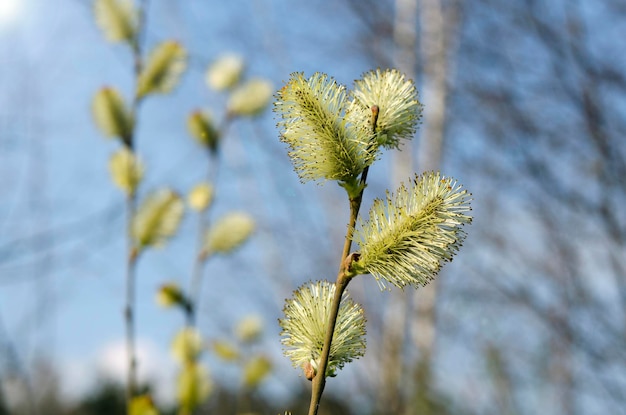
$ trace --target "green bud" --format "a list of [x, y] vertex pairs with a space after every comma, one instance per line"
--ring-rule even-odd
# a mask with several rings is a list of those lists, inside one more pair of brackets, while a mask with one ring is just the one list
[[168, 308], [177, 305], [185, 307], [187, 305], [187, 301], [181, 289], [178, 284], [174, 283], [167, 283], [160, 286], [157, 292], [156, 299], [157, 304], [165, 308]]
[[132, 231], [134, 237], [140, 249], [150, 246], [161, 246], [176, 233], [184, 212], [184, 204], [180, 196], [176, 193], [169, 189], [164, 189], [151, 193], [143, 202], [133, 218]]
[[127, 108], [121, 95], [118, 91], [110, 87], [103, 87], [95, 96], [92, 105], [92, 111], [95, 123], [104, 135], [108, 137], [115, 137], [119, 138], [128, 145], [132, 136], [133, 124], [133, 117]]
[[194, 111], [189, 117], [187, 122], [188, 130], [192, 137], [201, 145], [209, 149], [213, 153], [217, 152], [219, 141], [219, 132], [215, 127], [212, 119], [210, 115], [201, 111]]
[[231, 89], [237, 85], [240, 79], [244, 69], [244, 61], [241, 56], [233, 54], [228, 54], [220, 57], [215, 62], [211, 64], [207, 71], [206, 80], [208, 86], [213, 89], [219, 91]]
[[186, 67], [187, 54], [182, 45], [174, 41], [165, 41], [155, 47], [140, 74], [138, 79], [137, 90], [137, 97], [141, 98], [150, 93], [167, 93], [174, 89]]
[[187, 327], [180, 330], [175, 336], [171, 346], [171, 352], [174, 357], [179, 363], [183, 364], [195, 362], [200, 355], [203, 349], [202, 339], [200, 333], [194, 328]]
[[254, 220], [247, 214], [238, 212], [234, 212], [226, 215], [218, 220], [211, 229], [208, 230], [205, 237], [204, 250], [208, 253], [227, 253], [237, 248], [241, 245], [249, 238], [253, 231], [255, 226]]
[[96, 0], [94, 3], [94, 11], [97, 23], [105, 35], [106, 39], [112, 42], [120, 42], [124, 41], [130, 44], [134, 42], [137, 29], [137, 12], [131, 1], [125, 0]]
[[112, 180], [117, 187], [124, 191], [127, 195], [131, 195], [135, 194], [138, 186], [143, 178], [144, 170], [144, 166], [131, 150], [126, 147], [122, 147], [111, 156], [109, 163], [109, 169], [111, 174]]
[[239, 359], [240, 354], [236, 347], [230, 343], [226, 341], [221, 340], [217, 340], [212, 343], [212, 347], [214, 352], [217, 356], [223, 360], [228, 361], [233, 361]]
[[263, 79], [252, 79], [232, 92], [227, 105], [228, 113], [234, 116], [254, 116], [260, 114], [269, 105], [273, 92], [273, 88], [270, 82]]
[[185, 364], [178, 377], [177, 384], [177, 396], [180, 408], [179, 414], [184, 415], [192, 414], [196, 408], [208, 398], [212, 390], [212, 386], [207, 369], [195, 361], [194, 363]]
[[246, 363], [244, 367], [243, 378], [243, 383], [246, 388], [255, 388], [270, 374], [272, 367], [270, 360], [264, 356], [255, 356]]
[[213, 186], [209, 183], [199, 183], [191, 190], [188, 196], [188, 203], [191, 208], [199, 212], [205, 211], [211, 204], [214, 196], [214, 190]]
[[259, 339], [262, 334], [263, 330], [263, 322], [261, 318], [257, 315], [252, 315], [246, 317], [240, 321], [237, 325], [235, 329], [235, 333], [239, 340], [245, 343], [251, 343]]

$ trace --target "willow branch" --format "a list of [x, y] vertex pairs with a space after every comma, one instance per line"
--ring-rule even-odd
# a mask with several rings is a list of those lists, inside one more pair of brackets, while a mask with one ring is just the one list
[[[138, 389], [137, 376], [137, 361], [135, 339], [136, 328], [134, 311], [136, 300], [136, 267], [138, 256], [138, 251], [133, 238], [132, 227], [137, 205], [136, 189], [129, 193], [126, 204], [127, 216], [127, 255], [126, 278], [126, 304], [125, 308], [126, 344], [128, 365], [126, 395], [127, 405], [127, 411]], [[132, 45], [134, 64], [134, 70], [135, 90], [142, 68], [142, 43], [145, 30], [145, 14], [148, 7], [148, 0], [143, 0], [138, 12], [138, 30], [135, 40]], [[134, 124], [126, 144], [131, 152], [135, 152], [135, 134], [138, 109], [141, 101], [136, 92], [132, 102], [131, 112]]]

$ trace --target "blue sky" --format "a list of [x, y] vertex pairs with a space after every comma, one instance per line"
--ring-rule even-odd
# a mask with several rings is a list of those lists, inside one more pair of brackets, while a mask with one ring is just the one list
[[[0, 344], [10, 339], [25, 363], [41, 353], [55, 362], [71, 395], [81, 394], [103, 365], [114, 369], [123, 336], [122, 305], [124, 293], [123, 197], [110, 182], [106, 163], [118, 144], [102, 137], [91, 121], [90, 105], [95, 92], [104, 85], [116, 86], [128, 99], [132, 83], [131, 55], [125, 47], [107, 43], [94, 23], [90, 0], [21, 0], [15, 18], [0, 19]], [[456, 177], [474, 193], [476, 219], [458, 258], [446, 268], [440, 312], [455, 341], [441, 341], [439, 376], [458, 402], [479, 402], [488, 399], [485, 370], [475, 356], [485, 344], [510, 344], [520, 374], [532, 364], [533, 353], [518, 353], [544, 349], [545, 327], [517, 310], [503, 312], [501, 297], [484, 297], [493, 288], [483, 274], [507, 276], [510, 285], [531, 281], [540, 298], [548, 303], [560, 292], [551, 289], [542, 264], [553, 265], [545, 229], [533, 210], [536, 200], [530, 179], [516, 175], [522, 145], [537, 151], [548, 151], [546, 135], [510, 137], [500, 127], [498, 107], [480, 106], [470, 96], [455, 96], [444, 158], [444, 173]], [[246, 75], [268, 77], [277, 89], [295, 71], [325, 71], [347, 85], [374, 65], [359, 38], [359, 20], [334, 1], [272, 1], [210, 2], [193, 0], [184, 3], [152, 0], [148, 17], [147, 48], [165, 39], [179, 40], [190, 52], [189, 67], [178, 88], [171, 95], [151, 97], [140, 110], [137, 148], [148, 169], [141, 193], [167, 185], [185, 193], [206, 174], [207, 159], [186, 132], [185, 118], [195, 108], [207, 107], [220, 117], [225, 97], [208, 90], [204, 83], [205, 66], [223, 52], [243, 54], [248, 64]], [[244, 248], [231, 257], [218, 258], [207, 266], [200, 327], [207, 337], [225, 336], [239, 319], [251, 313], [263, 314], [267, 329], [264, 345], [283, 377], [304, 382], [280, 353], [277, 323], [285, 296], [307, 279], [333, 279], [347, 216], [343, 190], [334, 185], [300, 184], [279, 141], [272, 113], [233, 124], [226, 139], [212, 219], [232, 210], [249, 211], [258, 221], [258, 233]], [[471, 49], [459, 58], [455, 82], [469, 81], [494, 90], [509, 84], [527, 110], [546, 122], [548, 134], [564, 130], [564, 149], [575, 148], [580, 130], [571, 108], [560, 106], [554, 90], [530, 89], [545, 81], [544, 72], [550, 73], [550, 58], [531, 44], [518, 45], [499, 15], [477, 8], [460, 38], [474, 48], [477, 35], [488, 53], [477, 59]], [[160, 284], [171, 279], [187, 285], [195, 247], [195, 217], [187, 215], [176, 238], [163, 250], [148, 253], [139, 263], [138, 331], [144, 366], [163, 382], [165, 391], [174, 369], [166, 348], [182, 320], [180, 315], [156, 307], [153, 294]], [[595, 278], [584, 281], [599, 299], [614, 300], [616, 291], [601, 248], [608, 242], [593, 222], [587, 222], [574, 215], [559, 230], [582, 245], [599, 246], [598, 250], [577, 248], [582, 266]], [[615, 40], [625, 27], [616, 23], [590, 26], [590, 49], [608, 61], [615, 58]], [[350, 285], [354, 295], [367, 304], [368, 320], [377, 322], [391, 296], [381, 295], [374, 280], [365, 279]], [[591, 194], [603, 195], [601, 184], [592, 174], [580, 173], [580, 164], [559, 153], [549, 165], [567, 187], [578, 177], [590, 182]], [[385, 156], [371, 168], [364, 212], [372, 198], [383, 196], [389, 181], [390, 158]], [[359, 381], [376, 355], [374, 343], [363, 360], [347, 366], [340, 375], [357, 381], [343, 383], [352, 394], [359, 394]], [[497, 238], [490, 244], [509, 244], [526, 256], [499, 257], [479, 239], [492, 230]], [[619, 91], [607, 95], [617, 120], [625, 105]], [[210, 361], [211, 370], [236, 383], [236, 372]], [[584, 9], [591, 22], [607, 20], [606, 9]], [[272, 382], [270, 389], [283, 398], [290, 392], [284, 382]], [[532, 392], [534, 377], [526, 383], [528, 402], [542, 399]], [[589, 369], [577, 360], [579, 374]], [[516, 64], [495, 66], [499, 59]], [[568, 206], [557, 206], [558, 212], [568, 212]]]

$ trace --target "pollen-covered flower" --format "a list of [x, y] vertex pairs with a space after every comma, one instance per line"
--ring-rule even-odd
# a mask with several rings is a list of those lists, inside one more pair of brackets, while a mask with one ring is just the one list
[[[287, 300], [284, 309], [285, 318], [278, 321], [282, 329], [281, 336], [281, 342], [285, 348], [284, 354], [291, 359], [294, 367], [311, 368], [317, 372], [329, 319], [331, 307], [335, 291], [335, 285], [325, 280], [313, 283], [308, 283], [296, 290], [292, 299]], [[334, 376], [337, 369], [341, 369], [344, 364], [363, 355], [365, 350], [365, 321], [363, 309], [349, 298], [345, 291], [342, 298], [335, 328], [326, 372], [326, 376]]]
[[387, 194], [386, 200], [376, 200], [371, 208], [367, 222], [361, 221], [353, 239], [359, 243], [361, 251], [358, 260], [352, 263], [351, 271], [360, 274], [368, 273], [374, 276], [383, 289], [385, 281], [401, 288], [407, 285], [417, 286], [426, 284], [434, 279], [444, 262], [450, 261], [466, 236], [462, 225], [472, 222], [468, 213], [470, 209], [471, 194], [464, 190], [454, 179], [441, 176], [439, 173], [429, 172], [421, 176], [417, 176], [408, 188], [402, 183], [395, 196]]
[[376, 154], [370, 149], [369, 142], [371, 135], [361, 136], [356, 134], [356, 129], [351, 127], [344, 117], [347, 103], [345, 87], [340, 85], [333, 79], [322, 73], [316, 73], [307, 80], [302, 73], [294, 73], [287, 84], [278, 91], [274, 109], [282, 118], [278, 123], [282, 141], [288, 144], [290, 148], [289, 155], [296, 171], [302, 181], [319, 180], [334, 180], [353, 185], [358, 177], [367, 165], [371, 164]]
[[415, 132], [417, 124], [421, 116], [422, 106], [418, 100], [417, 93], [414, 83], [410, 80], [406, 80], [403, 74], [394, 69], [378, 70], [365, 73], [361, 79], [356, 81], [347, 115], [351, 123], [371, 134], [373, 128], [371, 124], [372, 112], [372, 107], [377, 106], [379, 111], [376, 123], [376, 133], [377, 143], [387, 148], [397, 148], [401, 139], [411, 139]]

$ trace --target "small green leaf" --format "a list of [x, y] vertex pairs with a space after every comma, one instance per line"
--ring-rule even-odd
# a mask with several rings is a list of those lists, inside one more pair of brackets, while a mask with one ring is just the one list
[[243, 383], [245, 387], [252, 388], [256, 387], [270, 374], [272, 367], [270, 360], [264, 356], [255, 356], [246, 363], [243, 373]]
[[262, 79], [252, 79], [232, 92], [227, 105], [228, 112], [235, 116], [254, 116], [260, 114], [268, 105], [272, 97], [273, 91], [272, 84], [266, 80]]
[[116, 186], [122, 190], [128, 195], [132, 195], [136, 193], [137, 188], [143, 177], [144, 171], [144, 167], [140, 160], [136, 157], [134, 153], [126, 147], [122, 147], [111, 156], [109, 163], [109, 168], [112, 179]]
[[129, 144], [132, 136], [133, 122], [133, 117], [127, 108], [121, 95], [116, 89], [109, 87], [103, 87], [95, 96], [92, 103], [92, 111], [95, 122], [97, 126], [105, 136], [113, 138], [120, 138], [124, 143]]
[[150, 93], [169, 93], [178, 83], [180, 78], [186, 67], [186, 61], [187, 55], [185, 49], [178, 42], [172, 41], [166, 41], [156, 46], [146, 63], [138, 79], [137, 92], [137, 96], [141, 98]]
[[120, 42], [125, 41], [131, 44], [134, 42], [137, 28], [137, 13], [131, 1], [125, 0], [96, 0], [94, 4], [94, 11], [97, 24], [103, 32], [107, 40], [114, 42]]
[[253, 231], [255, 226], [254, 220], [247, 214], [243, 213], [235, 212], [226, 215], [217, 221], [212, 228], [207, 231], [204, 244], [204, 250], [209, 253], [227, 253], [237, 248], [247, 240]]
[[171, 190], [167, 189], [163, 189], [149, 195], [143, 203], [133, 219], [132, 229], [133, 235], [140, 249], [149, 246], [161, 246], [171, 237], [176, 233], [184, 212], [184, 204], [180, 196]]
[[219, 141], [219, 133], [213, 122], [212, 117], [208, 113], [201, 111], [195, 111], [189, 115], [188, 122], [187, 121], [188, 130], [192, 137], [201, 145], [209, 149], [213, 153], [217, 152]]
[[207, 71], [206, 78], [207, 85], [214, 90], [220, 91], [233, 88], [239, 81], [244, 69], [244, 61], [241, 56], [234, 54], [228, 54], [220, 57], [213, 63], [209, 67]]

